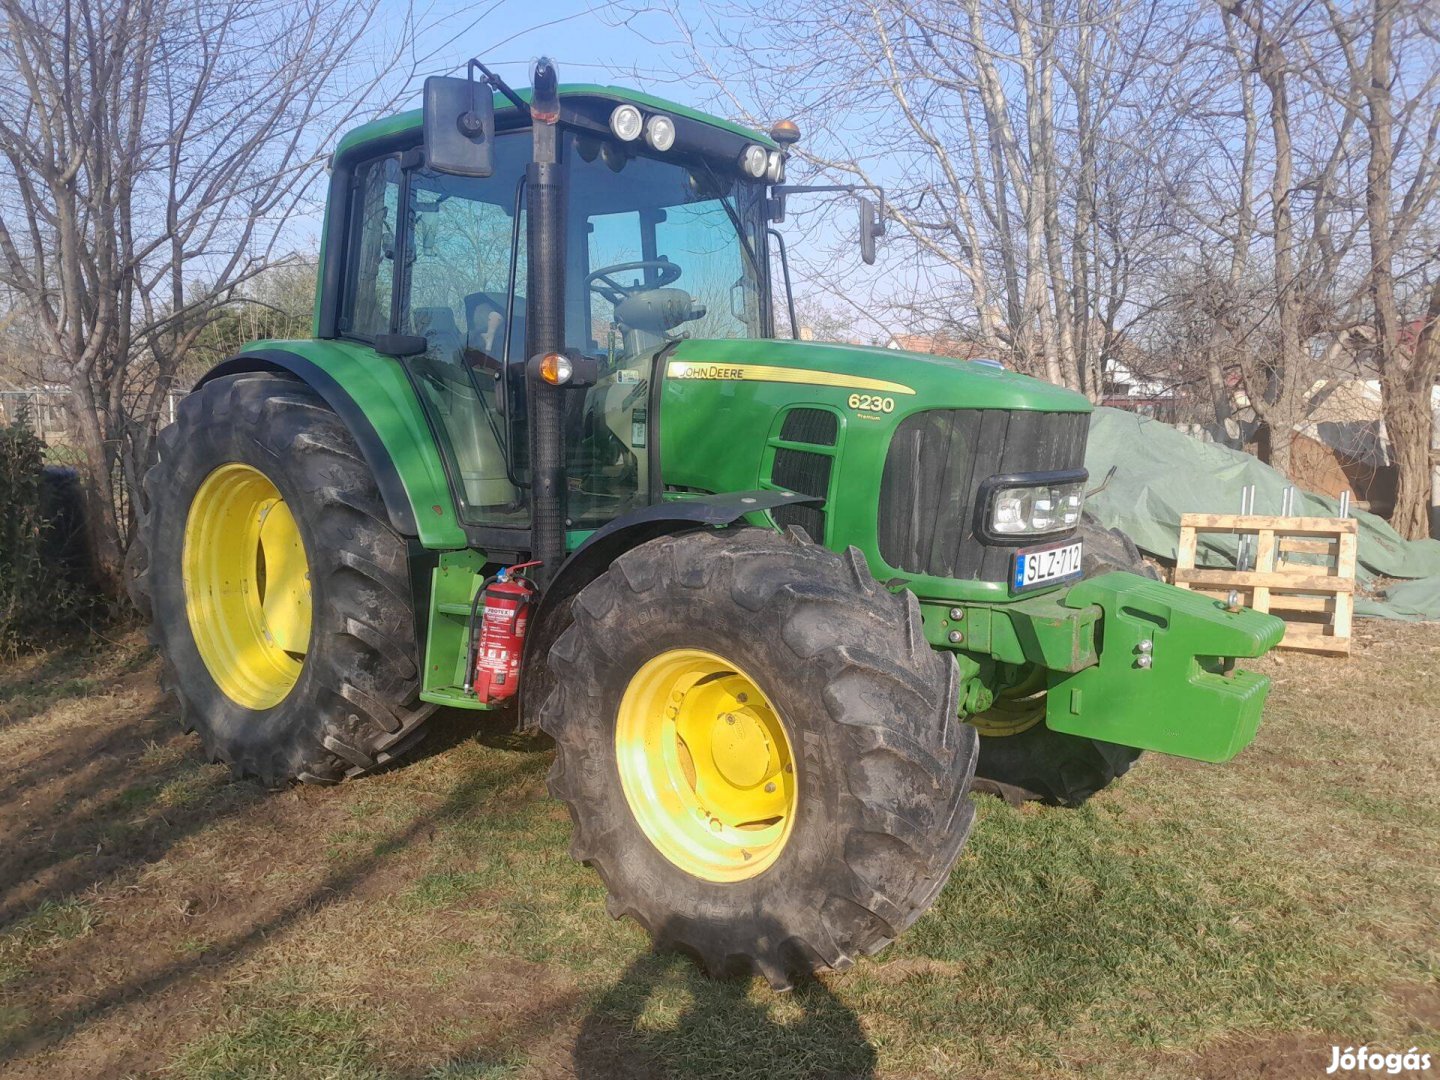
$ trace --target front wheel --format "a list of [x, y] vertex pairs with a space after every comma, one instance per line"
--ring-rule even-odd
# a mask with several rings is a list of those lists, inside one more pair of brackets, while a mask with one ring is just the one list
[[914, 596], [890, 593], [875, 583], [858, 552], [837, 555], [798, 536], [746, 528], [662, 538], [629, 551], [576, 598], [572, 623], [550, 653], [554, 682], [539, 710], [539, 725], [557, 741], [550, 790], [568, 805], [575, 827], [571, 854], [595, 867], [610, 892], [610, 913], [631, 916], [661, 941], [697, 955], [712, 975], [755, 970], [781, 988], [797, 973], [850, 966], [854, 957], [879, 950], [927, 909], [943, 886], [968, 833], [973, 812], [967, 793], [975, 758], [975, 732], [956, 720], [957, 673], [952, 659], [927, 646]]

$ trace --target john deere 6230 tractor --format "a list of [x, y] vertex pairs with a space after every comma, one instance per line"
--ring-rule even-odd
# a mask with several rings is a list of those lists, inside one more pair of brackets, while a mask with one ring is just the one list
[[[429, 79], [422, 109], [353, 130], [334, 153], [312, 340], [257, 342], [208, 373], [181, 405], [145, 483], [149, 507], [130, 571], [183, 715], [213, 757], [263, 781], [333, 783], [383, 767], [416, 743], [434, 709], [511, 710], [519, 726], [554, 737], [551, 789], [574, 817], [573, 854], [599, 871], [613, 911], [699, 956], [711, 972], [750, 968], [782, 986], [796, 971], [843, 966], [889, 942], [929, 906], [947, 879], [971, 825], [971, 777], [978, 774], [1058, 803], [1077, 803], [1123, 772], [1142, 749], [1221, 762], [1255, 736], [1268, 680], [1233, 666], [1278, 642], [1280, 622], [1153, 581], [1130, 544], [1085, 518], [1087, 400], [997, 367], [887, 350], [775, 339], [773, 309], [790, 296], [774, 222], [802, 189], [782, 183], [793, 123], [764, 134], [643, 94], [601, 86], [560, 86], [546, 61], [520, 94], [473, 61], [466, 78]], [[869, 260], [883, 217], [862, 197], [862, 252]]]

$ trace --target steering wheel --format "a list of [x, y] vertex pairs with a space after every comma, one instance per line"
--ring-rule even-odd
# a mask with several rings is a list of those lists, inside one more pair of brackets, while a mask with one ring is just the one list
[[[634, 293], [653, 288], [665, 287], [675, 282], [682, 275], [682, 267], [665, 258], [650, 260], [641, 260], [616, 264], [600, 268], [589, 273], [586, 278], [586, 287], [614, 304], [618, 304]], [[658, 271], [658, 280], [653, 284], [625, 285], [614, 280], [612, 276], [616, 274], [651, 269]]]

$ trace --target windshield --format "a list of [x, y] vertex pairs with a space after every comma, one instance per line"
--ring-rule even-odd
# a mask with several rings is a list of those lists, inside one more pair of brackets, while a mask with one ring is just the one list
[[567, 413], [568, 511], [574, 526], [595, 526], [649, 500], [649, 390], [654, 356], [669, 343], [682, 338], [759, 338], [770, 333], [763, 244], [763, 185], [741, 179], [734, 165], [674, 154], [652, 157], [638, 152], [637, 146], [571, 131], [566, 135], [561, 156], [567, 168], [566, 345], [601, 360], [600, 379]]
[[734, 166], [694, 157], [644, 156], [632, 145], [572, 132], [567, 139], [570, 238], [567, 321], [569, 346], [617, 362], [648, 356], [675, 338], [757, 338], [768, 334], [767, 299], [762, 273], [763, 185], [741, 180]]

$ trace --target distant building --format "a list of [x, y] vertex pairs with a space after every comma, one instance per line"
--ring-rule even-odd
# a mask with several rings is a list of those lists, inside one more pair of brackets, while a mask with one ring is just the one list
[[890, 349], [950, 357], [955, 359], [971, 361], [994, 358], [994, 350], [980, 343], [964, 340], [945, 334], [906, 333], [890, 335], [885, 347]]
[[1135, 372], [1122, 362], [1114, 360], [1105, 372], [1104, 393], [1100, 404], [1133, 412], [1169, 423], [1177, 422], [1180, 403], [1180, 397], [1173, 386], [1157, 378]]

